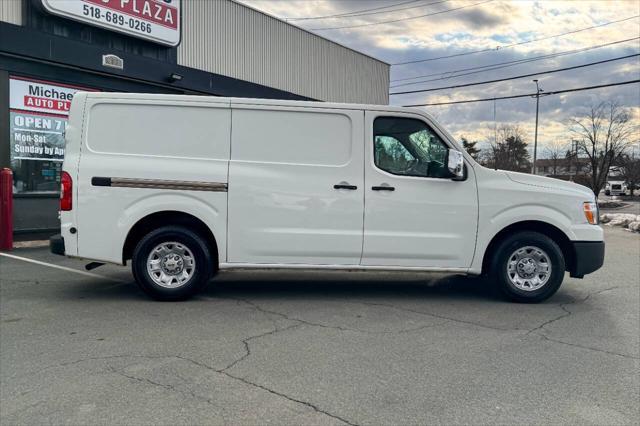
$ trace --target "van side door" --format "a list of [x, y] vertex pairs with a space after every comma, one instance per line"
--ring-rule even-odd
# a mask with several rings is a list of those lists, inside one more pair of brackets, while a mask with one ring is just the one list
[[360, 110], [290, 107], [271, 105], [251, 105], [232, 101], [232, 142], [229, 174], [228, 263], [327, 265], [359, 265], [362, 249], [364, 194], [364, 134], [364, 112]]
[[365, 215], [362, 265], [415, 267], [453, 269], [469, 267], [474, 254], [476, 239], [478, 211], [478, 203], [475, 177], [471, 166], [467, 164], [467, 178], [462, 181], [453, 181], [449, 176], [446, 163], [447, 149], [454, 148], [441, 131], [424, 117], [416, 114], [367, 111], [365, 117]]

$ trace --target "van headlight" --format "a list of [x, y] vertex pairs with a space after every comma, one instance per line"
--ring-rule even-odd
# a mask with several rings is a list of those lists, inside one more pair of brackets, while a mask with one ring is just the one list
[[599, 214], [597, 202], [583, 202], [583, 211], [586, 219], [589, 224], [596, 225], [599, 223]]

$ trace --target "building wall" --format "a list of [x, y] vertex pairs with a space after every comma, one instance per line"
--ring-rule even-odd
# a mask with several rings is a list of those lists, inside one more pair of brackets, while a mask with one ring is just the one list
[[[95, 90], [152, 93], [172, 93], [280, 99], [316, 100], [388, 104], [389, 65], [252, 9], [227, 0], [183, 0], [182, 41], [180, 47], [170, 47], [49, 14], [40, 7], [35, 0], [0, 0], [0, 167], [11, 167], [14, 172], [14, 233], [26, 235], [59, 232], [59, 221], [57, 216], [61, 159], [42, 154], [38, 157], [21, 158], [12, 154], [25, 139], [11, 130], [17, 127], [16, 117], [38, 115], [19, 106], [10, 111], [10, 90], [20, 91], [14, 80], [61, 87], [73, 86]], [[105, 54], [116, 54], [124, 63], [124, 69], [106, 68], [102, 59]], [[48, 138], [47, 144], [53, 146], [61, 140], [57, 136]], [[20, 129], [21, 132], [38, 133], [37, 129]], [[183, 79], [169, 79], [172, 74], [179, 74]]]
[[385, 63], [335, 43], [253, 9], [229, 0], [211, 1], [183, 0], [183, 26], [182, 41], [178, 48], [178, 64], [249, 81], [323, 101], [383, 104], [388, 104], [389, 65]]
[[[201, 1], [197, 0], [183, 0], [183, 20], [182, 41], [177, 50], [177, 64], [184, 66], [247, 81], [282, 90], [309, 98], [326, 101], [380, 104], [389, 104], [389, 65], [383, 62], [308, 32], [276, 18], [230, 0]], [[37, 30], [161, 60], [170, 60], [175, 49], [159, 48], [149, 43], [131, 39], [126, 36], [34, 11], [30, 0], [23, 4], [23, 0], [0, 0], [0, 21], [32, 27]], [[29, 16], [22, 16], [26, 4]]]
[[17, 25], [22, 25], [23, 22], [22, 17], [22, 0], [0, 0], [0, 21], [11, 23]]

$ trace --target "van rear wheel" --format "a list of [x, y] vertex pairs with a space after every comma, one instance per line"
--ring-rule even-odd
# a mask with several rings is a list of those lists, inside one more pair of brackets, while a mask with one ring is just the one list
[[139, 286], [146, 294], [155, 299], [165, 301], [185, 300], [200, 291], [208, 282], [213, 272], [213, 262], [208, 245], [198, 234], [186, 228], [178, 226], [166, 226], [155, 230], [144, 236], [135, 247], [132, 258], [132, 272]]
[[558, 245], [550, 238], [538, 232], [524, 231], [510, 236], [503, 240], [498, 246], [492, 261], [490, 272], [490, 280], [504, 296], [513, 301], [523, 303], [537, 303], [547, 299], [556, 293], [563, 281], [565, 269], [565, 262], [563, 254]]

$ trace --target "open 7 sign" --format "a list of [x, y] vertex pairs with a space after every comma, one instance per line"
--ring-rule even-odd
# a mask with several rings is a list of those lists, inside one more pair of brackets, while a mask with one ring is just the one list
[[181, 33], [181, 0], [41, 0], [43, 6], [49, 13], [101, 27], [169, 46], [176, 46], [180, 43]]

